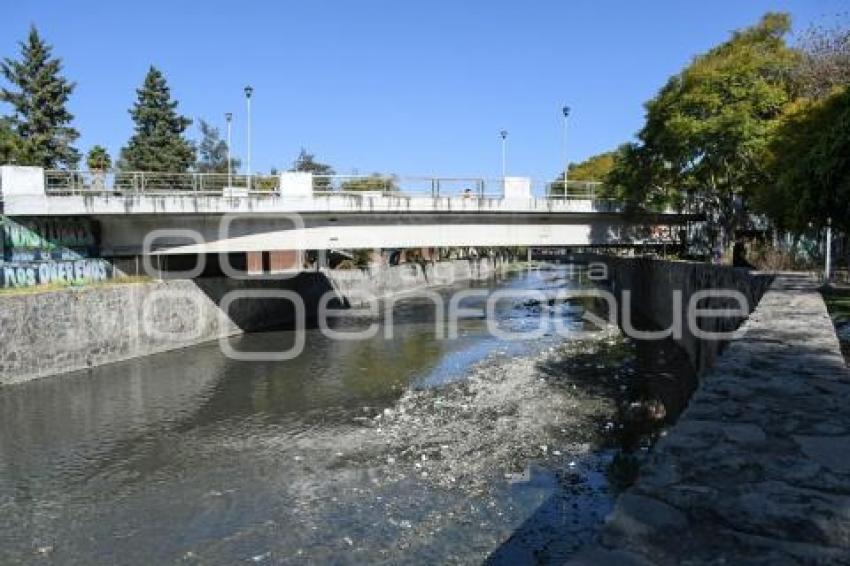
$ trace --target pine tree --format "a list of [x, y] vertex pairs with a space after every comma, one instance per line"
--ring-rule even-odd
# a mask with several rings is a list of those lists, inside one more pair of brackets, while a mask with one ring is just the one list
[[0, 164], [18, 163], [18, 155], [20, 150], [21, 142], [11, 125], [9, 119], [4, 117], [0, 119]]
[[78, 132], [69, 125], [74, 116], [65, 107], [75, 85], [61, 76], [62, 65], [60, 59], [51, 57], [52, 47], [39, 36], [37, 29], [33, 26], [30, 30], [27, 40], [20, 42], [21, 57], [19, 61], [6, 58], [0, 64], [0, 72], [16, 90], [0, 89], [0, 101], [9, 103], [15, 111], [8, 121], [14, 133], [21, 141], [17, 156], [18, 163], [49, 168], [63, 167], [72, 169], [78, 162], [81, 154], [71, 145], [79, 136]]
[[162, 73], [152, 65], [145, 78], [143, 86], [137, 90], [138, 98], [130, 112], [135, 124], [135, 130], [126, 147], [121, 150], [121, 157], [119, 165], [123, 170], [134, 171], [167, 172], [185, 172], [195, 163], [195, 149], [192, 143], [183, 137], [185, 130], [192, 123], [191, 119], [181, 116], [176, 112], [177, 102], [171, 99], [170, 90]]

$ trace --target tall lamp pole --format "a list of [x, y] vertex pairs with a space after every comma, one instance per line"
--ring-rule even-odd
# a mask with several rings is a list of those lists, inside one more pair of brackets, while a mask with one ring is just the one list
[[227, 171], [228, 187], [233, 187], [232, 176], [232, 159], [231, 155], [232, 135], [232, 122], [233, 114], [228, 111], [225, 115], [227, 131]]
[[500, 130], [500, 135], [502, 142], [502, 159], [501, 164], [503, 185], [505, 184], [506, 174], [506, 139], [508, 134], [507, 130]]
[[568, 172], [567, 142], [567, 125], [570, 112], [570, 107], [565, 105], [562, 109], [563, 117], [563, 140], [564, 164], [563, 195], [565, 199], [567, 198]]
[[253, 92], [253, 88], [249, 85], [244, 88], [247, 108], [247, 172], [248, 176], [247, 187], [250, 191], [252, 187], [252, 121], [251, 106], [251, 100]]

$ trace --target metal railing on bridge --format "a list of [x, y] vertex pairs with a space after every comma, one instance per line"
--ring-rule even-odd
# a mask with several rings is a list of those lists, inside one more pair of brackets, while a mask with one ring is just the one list
[[313, 194], [330, 194], [349, 193], [367, 196], [431, 197], [502, 198], [504, 194], [502, 182], [472, 177], [467, 178], [431, 177], [408, 177], [373, 175], [366, 176], [358, 175], [314, 175], [313, 180]]
[[[255, 175], [193, 172], [175, 173], [131, 171], [88, 171], [46, 170], [45, 174], [46, 192], [50, 195], [71, 195], [92, 194], [111, 195], [146, 194], [185, 196], [264, 197], [279, 196], [281, 185], [281, 175]], [[378, 196], [489, 199], [502, 199], [505, 194], [505, 180], [474, 177], [406, 177], [374, 175], [316, 175], [312, 177], [313, 193], [317, 195], [350, 194], [365, 197]], [[601, 183], [578, 181], [568, 181], [566, 193], [562, 184], [532, 182], [532, 197], [550, 199], [606, 200], [597, 193]]]
[[116, 194], [139, 193], [176, 194], [203, 194], [215, 196], [227, 195], [228, 190], [234, 195], [243, 192], [271, 195], [280, 188], [280, 177], [276, 175], [231, 175], [215, 173], [180, 173], [105, 171], [80, 171], [46, 170], [45, 175], [46, 193], [51, 194], [84, 194], [101, 193]]

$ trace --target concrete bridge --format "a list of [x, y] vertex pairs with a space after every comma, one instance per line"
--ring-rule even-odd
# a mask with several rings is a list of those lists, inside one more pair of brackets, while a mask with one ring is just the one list
[[671, 211], [638, 218], [624, 216], [622, 203], [597, 197], [593, 183], [571, 183], [565, 196], [533, 197], [529, 178], [513, 177], [491, 181], [475, 178], [315, 177], [308, 173], [288, 172], [273, 176], [248, 176], [207, 174], [122, 173], [45, 171], [40, 168], [5, 166], [0, 169], [3, 214], [13, 218], [88, 218], [97, 222], [102, 255], [116, 257], [143, 254], [202, 254], [301, 250], [415, 248], [426, 247], [580, 246], [677, 242], [679, 227], [691, 217]]

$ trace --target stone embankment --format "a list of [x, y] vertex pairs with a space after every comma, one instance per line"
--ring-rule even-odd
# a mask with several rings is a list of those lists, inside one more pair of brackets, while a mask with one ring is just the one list
[[[621, 319], [625, 308], [622, 303], [624, 290], [631, 294], [631, 312], [633, 320], [647, 321], [657, 329], [681, 328], [681, 336], [673, 336], [673, 340], [687, 353], [695, 372], [700, 373], [711, 367], [715, 359], [726, 345], [726, 341], [701, 339], [688, 322], [688, 310], [697, 293], [720, 290], [726, 293], [733, 292], [739, 294], [744, 315], [699, 319], [699, 329], [706, 332], [719, 333], [731, 332], [740, 326], [747, 314], [753, 311], [771, 282], [772, 277], [745, 269], [694, 262], [665, 261], [646, 258], [623, 258], [604, 256], [591, 256], [591, 260], [604, 262], [609, 268], [609, 288], [621, 303]], [[738, 308], [738, 302], [708, 297], [695, 304], [701, 308]], [[679, 293], [680, 300], [674, 299], [674, 293]]]
[[850, 379], [829, 317], [815, 283], [802, 275], [778, 275], [752, 314], [742, 325], [743, 336], [731, 342], [702, 380], [683, 415], [653, 449], [636, 483], [621, 496], [600, 535], [599, 544], [576, 555], [573, 563], [582, 564], [850, 564]]
[[412, 289], [449, 284], [458, 281], [484, 279], [494, 276], [505, 267], [502, 261], [493, 259], [451, 261], [424, 265], [410, 264], [366, 270], [303, 272], [294, 277], [277, 280], [238, 280], [225, 277], [129, 283], [0, 296], [0, 386], [198, 344], [241, 333], [291, 325], [294, 319], [293, 302], [279, 298], [256, 296], [232, 302], [226, 314], [220, 308], [222, 300], [232, 291], [292, 291], [303, 299], [307, 316], [315, 312], [320, 297], [329, 290], [343, 297], [371, 295], [379, 298]]

